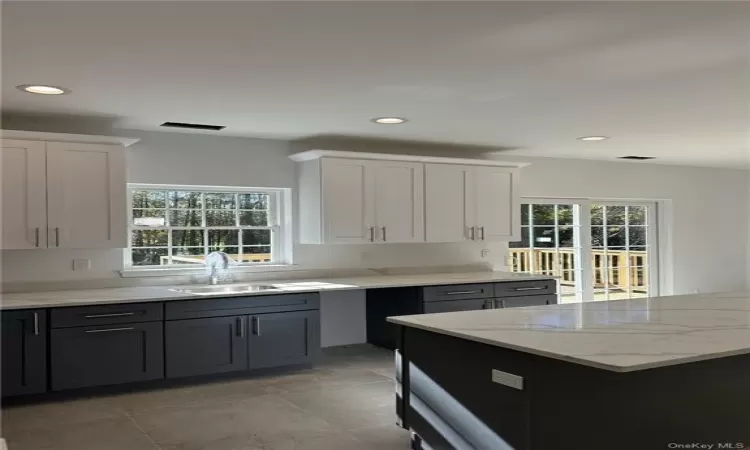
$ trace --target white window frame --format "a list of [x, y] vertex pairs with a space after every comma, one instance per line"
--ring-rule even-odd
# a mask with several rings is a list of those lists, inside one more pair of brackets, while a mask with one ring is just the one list
[[[169, 226], [159, 227], [139, 227], [133, 225], [133, 206], [132, 202], [133, 192], [139, 190], [184, 191], [212, 193], [231, 193], [235, 194], [252, 193], [261, 193], [269, 195], [269, 226], [258, 227], [248, 226], [209, 227], [205, 226], [192, 228], [198, 230], [204, 230], [204, 240], [208, 239], [206, 231], [216, 229], [271, 229], [272, 260], [268, 262], [235, 262], [229, 271], [250, 271], [258, 269], [292, 265], [292, 225], [290, 207], [291, 190], [284, 188], [267, 188], [224, 186], [180, 185], [129, 183], [127, 187], [127, 195], [128, 245], [124, 253], [124, 265], [123, 276], [127, 276], [127, 272], [138, 275], [149, 275], [151, 271], [156, 275], [163, 275], [167, 272], [171, 273], [204, 272], [204, 266], [197, 264], [177, 264], [142, 266], [133, 266], [132, 261], [132, 231], [143, 229], [173, 229]], [[172, 247], [170, 241], [166, 247], [169, 255]]]
[[[594, 291], [591, 268], [587, 268], [592, 256], [591, 227], [591, 221], [590, 208], [592, 204], [601, 204], [617, 206], [644, 206], [648, 207], [649, 226], [647, 227], [648, 257], [649, 297], [661, 296], [663, 292], [671, 292], [665, 277], [667, 270], [663, 263], [668, 250], [665, 244], [666, 240], [662, 239], [667, 219], [665, 212], [668, 202], [650, 199], [638, 199], [572, 198], [522, 197], [520, 204], [549, 204], [578, 205], [580, 212], [577, 218], [575, 214], [573, 227], [579, 229], [580, 233], [579, 238], [574, 234], [574, 241], [580, 240], [576, 248], [575, 256], [581, 267], [579, 270], [582, 290], [576, 289], [576, 300], [581, 301], [589, 301], [594, 299]], [[530, 215], [530, 224], [532, 219]]]

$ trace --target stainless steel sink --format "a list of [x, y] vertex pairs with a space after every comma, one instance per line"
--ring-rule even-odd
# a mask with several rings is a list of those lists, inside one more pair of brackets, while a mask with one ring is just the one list
[[204, 286], [184, 288], [172, 288], [168, 290], [176, 292], [200, 295], [233, 294], [267, 291], [279, 291], [281, 290], [270, 285], [262, 285], [255, 284], [251, 285], [220, 285]]

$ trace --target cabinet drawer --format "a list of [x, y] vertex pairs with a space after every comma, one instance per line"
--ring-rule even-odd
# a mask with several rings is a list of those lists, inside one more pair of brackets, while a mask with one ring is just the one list
[[503, 298], [507, 297], [530, 296], [554, 294], [557, 292], [557, 280], [551, 280], [529, 281], [509, 282], [495, 283], [495, 297], [499, 297]]
[[454, 300], [434, 302], [428, 302], [424, 303], [424, 314], [435, 313], [465, 311], [487, 309], [491, 309], [491, 299], [470, 299], [466, 300]]
[[427, 287], [423, 288], [423, 300], [427, 302], [453, 300], [491, 298], [494, 296], [493, 283], [485, 283], [483, 284], [474, 284], [452, 285]]
[[146, 323], [130, 323], [101, 326], [52, 329], [50, 337], [51, 383], [52, 390], [57, 390], [117, 384], [163, 378], [164, 368], [163, 322], [148, 322]]
[[62, 328], [82, 326], [161, 321], [163, 316], [163, 302], [119, 304], [90, 306], [55, 308], [50, 310], [51, 328]]
[[495, 304], [497, 308], [508, 308], [547, 305], [557, 303], [557, 294], [551, 294], [549, 295], [537, 295], [495, 299]]
[[315, 293], [302, 293], [298, 294], [286, 294], [224, 298], [216, 298], [168, 302], [165, 307], [165, 320], [173, 320], [197, 318], [231, 316], [303, 310], [312, 310], [319, 309], [319, 295]]

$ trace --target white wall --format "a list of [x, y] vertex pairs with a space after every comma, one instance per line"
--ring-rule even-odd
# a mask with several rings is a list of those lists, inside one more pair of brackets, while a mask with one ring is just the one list
[[[533, 163], [522, 171], [522, 196], [662, 199], [671, 200], [673, 227], [667, 231], [672, 247], [672, 255], [662, 255], [673, 260], [671, 274], [675, 293], [723, 291], [745, 289], [748, 272], [748, 224], [750, 200], [746, 173], [742, 171], [625, 163], [511, 157]], [[132, 182], [240, 186], [296, 187], [295, 164], [286, 156], [299, 145], [341, 149], [341, 143], [305, 143], [292, 145], [285, 141], [220, 137], [210, 135], [152, 132], [121, 132], [87, 128], [81, 129], [65, 124], [62, 128], [70, 132], [109, 133], [139, 137], [143, 140], [128, 150], [128, 180]], [[505, 265], [506, 244], [461, 243], [457, 244], [400, 244], [324, 246], [294, 245], [294, 259], [299, 268], [333, 268], [427, 266], [488, 262], [497, 266]], [[48, 281], [116, 277], [115, 271], [122, 267], [122, 250], [32, 250], [3, 252], [3, 281]], [[475, 155], [483, 149], [431, 146], [406, 146], [388, 143], [349, 143], [344, 146], [350, 149], [460, 156]], [[13, 128], [62, 131], [60, 124], [9, 121]], [[92, 259], [92, 271], [72, 272], [72, 258], [84, 257]], [[480, 259], [481, 248], [490, 248], [490, 258]]]

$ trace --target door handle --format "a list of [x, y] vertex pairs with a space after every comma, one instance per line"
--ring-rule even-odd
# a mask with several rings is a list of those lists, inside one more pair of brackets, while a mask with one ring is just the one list
[[36, 311], [33, 314], [33, 334], [36, 336], [40, 335], [39, 334], [39, 315]]
[[236, 321], [236, 325], [238, 329], [237, 334], [240, 337], [244, 337], [244, 322], [242, 317], [237, 317]]
[[484, 241], [485, 239], [485, 227], [483, 226], [481, 227], [479, 227], [479, 229], [481, 233], [480, 240]]
[[386, 232], [386, 228], [384, 225], [382, 228], [381, 226], [382, 232], [382, 238], [384, 242], [387, 241]]
[[56, 247], [58, 247], [60, 246], [59, 227], [55, 227], [55, 232], [56, 240], [55, 238], [56, 243]]
[[369, 227], [370, 242], [374, 242], [374, 227], [372, 226]]
[[446, 292], [445, 295], [461, 295], [476, 294], [481, 293], [484, 291], [480, 289], [480, 290], [460, 291]]
[[123, 327], [121, 328], [100, 329], [96, 330], [88, 330], [84, 332], [89, 333], [102, 333], [107, 332], [124, 331], [128, 331], [136, 329], [133, 327]]
[[37, 227], [35, 229], [35, 246], [38, 248], [40, 244], [40, 229], [41, 228]]
[[253, 324], [253, 332], [256, 336], [260, 336], [261, 335], [260, 324], [260, 318], [256, 316], [253, 316], [252, 320]]
[[470, 235], [469, 237], [471, 241], [475, 240], [475, 227], [471, 226], [473, 227], [470, 227]]
[[524, 287], [520, 288], [516, 288], [513, 290], [518, 291], [525, 291], [542, 290], [546, 288], [544, 287]]
[[126, 312], [124, 313], [118, 313], [100, 314], [88, 315], [84, 316], [84, 318], [91, 319], [95, 318], [99, 318], [118, 317], [131, 316], [135, 315], [135, 312]]

